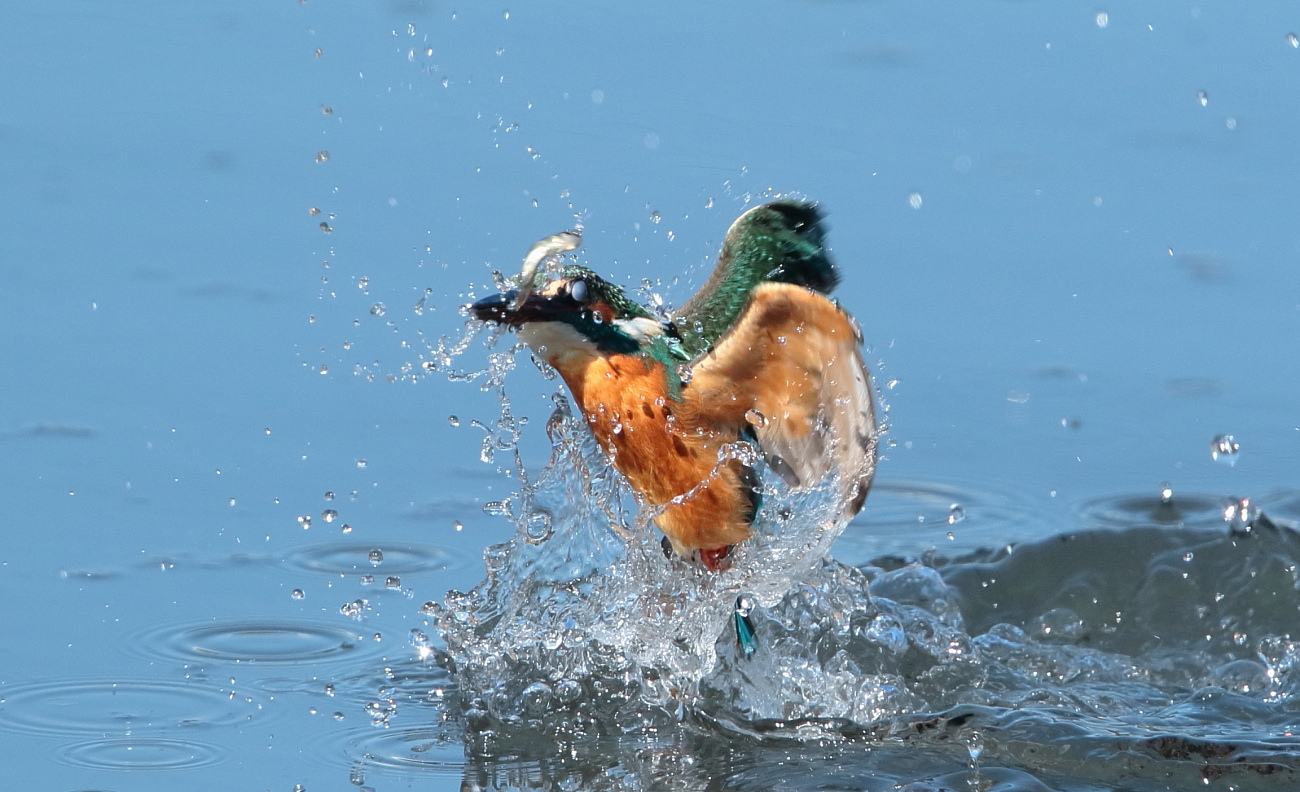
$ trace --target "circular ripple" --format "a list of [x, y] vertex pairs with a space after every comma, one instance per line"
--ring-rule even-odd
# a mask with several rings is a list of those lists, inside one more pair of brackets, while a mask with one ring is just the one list
[[[379, 542], [367, 544], [347, 543], [308, 546], [289, 553], [285, 558], [287, 564], [309, 571], [333, 575], [372, 574], [407, 574], [441, 569], [447, 564], [450, 557], [446, 552], [435, 547], [412, 545], [387, 545]], [[383, 561], [377, 564], [370, 562], [370, 552], [379, 548], [383, 554]]]
[[56, 758], [64, 763], [78, 767], [119, 771], [192, 769], [217, 764], [225, 756], [223, 751], [210, 745], [182, 740], [124, 737], [83, 742], [66, 746], [59, 751]]
[[351, 630], [328, 624], [293, 620], [274, 621], [254, 620], [236, 620], [166, 628], [139, 635], [132, 645], [147, 655], [194, 661], [246, 664], [304, 664], [349, 658], [366, 653], [372, 644]]
[[1138, 525], [1159, 525], [1206, 528], [1224, 525], [1224, 508], [1229, 498], [1200, 493], [1185, 493], [1175, 489], [1170, 500], [1165, 502], [1158, 491], [1144, 495], [1125, 495], [1102, 498], [1086, 502], [1080, 507], [1080, 515], [1086, 524], [1093, 526], [1128, 528]]
[[355, 759], [379, 767], [401, 770], [445, 770], [460, 775], [464, 762], [464, 748], [457, 735], [431, 726], [405, 729], [367, 730], [363, 732], [355, 732], [348, 737], [345, 752]]
[[[841, 561], [860, 563], [892, 553], [913, 557], [929, 544], [938, 544], [943, 553], [967, 552], [984, 544], [1004, 544], [1029, 530], [1037, 534], [1048, 520], [1028, 505], [1030, 499], [993, 491], [982, 485], [980, 489], [932, 481], [891, 480], [873, 484], [864, 507], [838, 541], [833, 553]], [[957, 538], [956, 544], [947, 540], [950, 531]]]
[[220, 691], [204, 689], [188, 683], [147, 680], [94, 679], [64, 679], [0, 686], [0, 728], [12, 731], [68, 734], [73, 733], [99, 734], [137, 732], [147, 728], [166, 729], [227, 725], [240, 722], [247, 713]]

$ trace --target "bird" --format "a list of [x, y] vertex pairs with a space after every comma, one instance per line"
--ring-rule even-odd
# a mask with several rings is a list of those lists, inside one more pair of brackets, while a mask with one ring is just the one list
[[757, 456], [733, 453], [741, 441], [756, 445], [764, 463], [794, 490], [820, 484], [834, 471], [844, 513], [850, 517], [860, 511], [874, 475], [879, 430], [875, 419], [870, 375], [863, 357], [857, 321], [827, 296], [840, 279], [824, 242], [825, 222], [816, 203], [785, 199], [751, 207], [729, 226], [714, 271], [699, 290], [677, 310], [657, 316], [589, 268], [574, 263], [556, 267], [552, 277], [539, 285], [538, 261], [549, 255], [574, 249], [580, 240], [574, 231], [543, 239], [529, 252], [518, 288], [483, 298], [467, 306], [470, 317], [517, 331], [520, 340], [561, 376], [599, 446], [641, 501], [654, 509], [653, 523], [664, 535], [664, 550], [718, 573], [729, 567], [732, 549], [752, 536], [761, 501]]

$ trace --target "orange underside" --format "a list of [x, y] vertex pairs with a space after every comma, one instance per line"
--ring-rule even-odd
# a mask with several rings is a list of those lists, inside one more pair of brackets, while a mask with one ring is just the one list
[[751, 497], [742, 481], [740, 464], [732, 460], [718, 464], [718, 449], [739, 439], [740, 417], [725, 405], [709, 406], [692, 403], [689, 387], [682, 402], [673, 402], [665, 393], [666, 379], [662, 365], [637, 356], [616, 355], [590, 358], [580, 371], [561, 371], [599, 444], [610, 454], [614, 465], [646, 502], [663, 509], [655, 521], [679, 555], [686, 556], [699, 549], [703, 563], [713, 570], [726, 554], [726, 548], [750, 536]]

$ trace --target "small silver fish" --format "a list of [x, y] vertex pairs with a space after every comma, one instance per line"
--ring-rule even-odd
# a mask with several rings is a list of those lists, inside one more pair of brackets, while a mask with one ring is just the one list
[[518, 308], [537, 286], [537, 278], [541, 264], [554, 257], [576, 249], [581, 245], [581, 232], [575, 229], [546, 237], [534, 243], [524, 258], [518, 281], [517, 295], [511, 307]]

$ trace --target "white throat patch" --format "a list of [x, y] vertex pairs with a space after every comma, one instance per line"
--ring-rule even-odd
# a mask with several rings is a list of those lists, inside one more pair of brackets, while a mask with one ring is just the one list
[[539, 321], [525, 324], [518, 329], [518, 337], [540, 357], [553, 366], [559, 369], [564, 361], [580, 357], [594, 357], [598, 355], [598, 350], [593, 342], [570, 325], [563, 322]]

